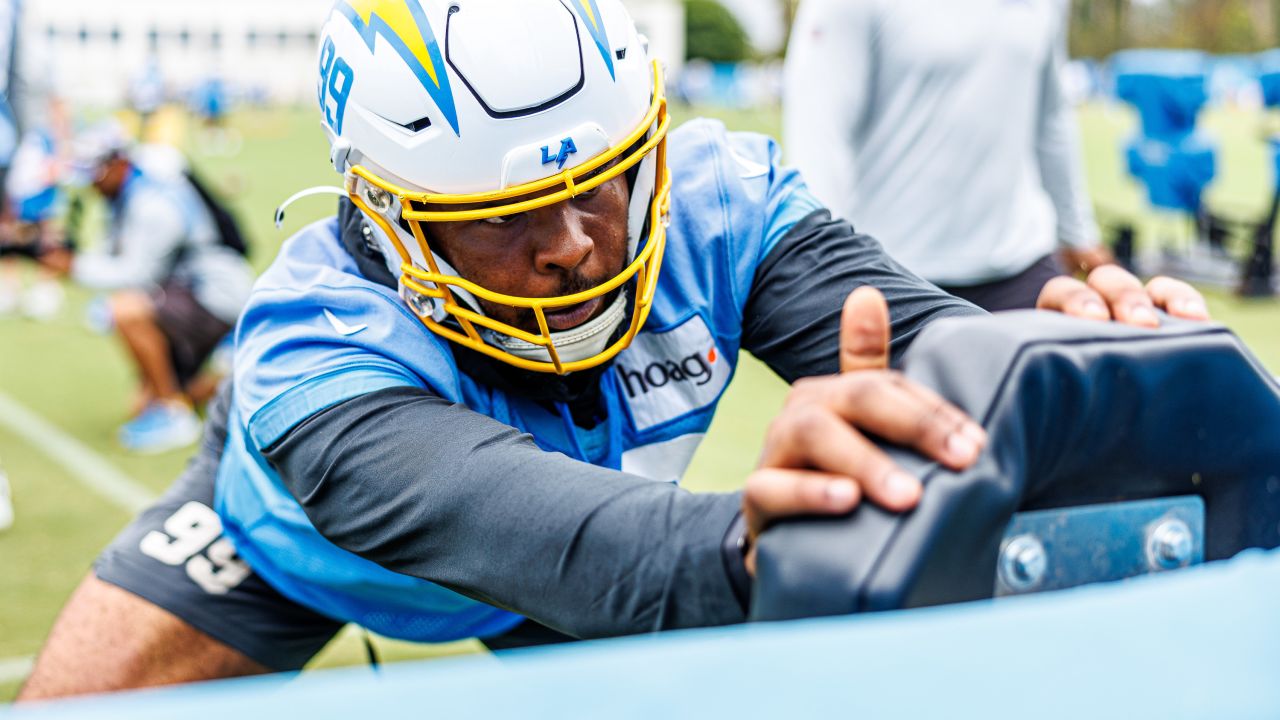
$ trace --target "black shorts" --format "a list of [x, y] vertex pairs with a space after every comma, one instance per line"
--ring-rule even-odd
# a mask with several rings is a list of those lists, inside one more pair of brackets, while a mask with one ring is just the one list
[[1044, 286], [1052, 279], [1064, 274], [1055, 255], [1049, 255], [1039, 259], [1027, 269], [1012, 277], [979, 285], [963, 286], [941, 286], [944, 290], [953, 295], [969, 301], [989, 312], [1023, 309], [1033, 309]]
[[145, 510], [112, 541], [93, 566], [98, 578], [126, 590], [166, 610], [201, 631], [275, 671], [300, 670], [344, 625], [287, 599], [248, 568], [222, 533], [221, 521], [212, 509], [215, 477], [225, 436], [227, 393], [221, 392], [209, 407], [209, 419], [198, 455], [190, 462], [181, 477], [155, 504]]
[[[93, 565], [97, 578], [130, 592], [171, 613], [207, 635], [275, 671], [300, 670], [345, 624], [286, 598], [256, 574], [237, 555], [229, 539], [222, 534], [221, 521], [212, 508], [216, 475], [225, 439], [230, 384], [225, 385], [209, 405], [205, 432], [198, 453], [177, 481], [155, 504], [145, 510], [113, 540]], [[569, 637], [527, 620], [505, 635], [483, 640], [490, 649], [499, 650], [570, 641]]]
[[169, 282], [152, 294], [156, 317], [156, 323], [169, 342], [171, 359], [179, 386], [186, 387], [199, 373], [202, 367], [219, 343], [233, 329], [231, 325], [209, 312], [195, 297], [189, 288], [179, 283]]

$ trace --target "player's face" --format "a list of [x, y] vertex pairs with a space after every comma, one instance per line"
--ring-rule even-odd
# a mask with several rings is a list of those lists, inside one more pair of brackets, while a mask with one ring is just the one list
[[[525, 297], [558, 297], [585, 291], [607, 282], [622, 272], [628, 261], [628, 212], [630, 192], [626, 177], [618, 177], [587, 193], [547, 207], [515, 215], [482, 220], [434, 224], [430, 226], [434, 248], [463, 276], [487, 289], [503, 294]], [[616, 291], [607, 296], [545, 314], [550, 330], [554, 332], [575, 328], [603, 313], [616, 296]], [[533, 311], [481, 302], [486, 315], [526, 331], [539, 332]], [[447, 209], [466, 209], [470, 206], [453, 205]]]
[[129, 169], [129, 162], [119, 158], [114, 158], [103, 163], [97, 170], [92, 183], [99, 193], [110, 200], [118, 196], [123, 185], [125, 177]]

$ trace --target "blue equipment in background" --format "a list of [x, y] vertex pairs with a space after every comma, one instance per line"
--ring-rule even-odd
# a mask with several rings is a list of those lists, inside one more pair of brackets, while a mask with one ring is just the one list
[[1127, 167], [1130, 173], [1146, 187], [1150, 204], [1159, 209], [1186, 213], [1195, 217], [1203, 205], [1202, 193], [1215, 174], [1215, 149], [1211, 143], [1193, 134], [1173, 142], [1147, 137], [1136, 137], [1126, 148]]
[[1216, 174], [1216, 148], [1212, 142], [1196, 132], [1197, 118], [1208, 100], [1207, 82], [1208, 62], [1205, 54], [1192, 51], [1160, 50], [1134, 50], [1117, 54], [1112, 61], [1117, 96], [1135, 107], [1141, 120], [1140, 134], [1128, 143], [1126, 155], [1129, 172], [1146, 187], [1151, 205], [1157, 208], [1197, 216], [1202, 208], [1202, 193]]
[[1264, 103], [1268, 108], [1280, 108], [1280, 49], [1258, 55], [1257, 62]]
[[[1273, 185], [1272, 200], [1266, 217], [1255, 229], [1253, 251], [1246, 267], [1241, 292], [1247, 296], [1271, 296], [1274, 292], [1274, 236], [1277, 218], [1280, 213], [1280, 136], [1272, 135], [1268, 140], [1268, 146], [1271, 152], [1273, 175]], [[1265, 106], [1273, 110], [1280, 109], [1280, 50], [1273, 50], [1258, 56], [1257, 61], [1258, 77]]]
[[[1271, 109], [1280, 109], [1280, 50], [1273, 50], [1259, 56], [1257, 62], [1259, 74], [1259, 81], [1265, 106]], [[1274, 178], [1276, 186], [1280, 189], [1280, 136], [1273, 136], [1268, 140], [1272, 154]]]
[[[1273, 233], [1280, 204], [1280, 137], [1269, 141], [1276, 180], [1269, 212], [1259, 221], [1231, 219], [1211, 211], [1203, 194], [1216, 175], [1217, 143], [1196, 130], [1200, 113], [1210, 100], [1210, 78], [1216, 61], [1199, 51], [1143, 49], [1120, 52], [1110, 59], [1117, 97], [1135, 108], [1140, 118], [1140, 131], [1124, 148], [1128, 172], [1144, 186], [1150, 206], [1163, 216], [1159, 251], [1148, 250], [1141, 261], [1135, 261], [1133, 224], [1118, 227], [1114, 251], [1119, 262], [1145, 275], [1167, 274], [1198, 282], [1235, 288], [1243, 296], [1259, 297], [1274, 295]], [[1241, 58], [1232, 58], [1238, 73], [1261, 71], [1263, 95], [1269, 107], [1280, 108], [1280, 50], [1246, 62]], [[1247, 236], [1234, 254], [1228, 248], [1228, 241], [1237, 234]]]

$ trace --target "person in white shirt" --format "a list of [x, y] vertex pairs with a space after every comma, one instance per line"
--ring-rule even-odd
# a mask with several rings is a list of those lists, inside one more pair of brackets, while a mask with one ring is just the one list
[[192, 407], [197, 388], [209, 385], [201, 380], [201, 367], [232, 328], [255, 279], [241, 247], [228, 240], [210, 202], [185, 171], [185, 160], [173, 149], [132, 147], [120, 127], [109, 122], [82, 135], [74, 144], [72, 166], [107, 200], [110, 222], [105, 241], [100, 249], [73, 257], [65, 251], [46, 253], [40, 261], [83, 286], [110, 293], [111, 321], [137, 366], [142, 380], [140, 413], [120, 430], [120, 443], [137, 452], [159, 452], [192, 444], [198, 437], [201, 425]]
[[1066, 59], [1067, 0], [806, 0], [799, 9], [787, 58], [784, 98], [785, 147], [789, 162], [799, 167], [815, 194], [835, 212], [883, 242], [892, 256], [926, 279], [991, 311], [1033, 307], [1043, 284], [1063, 270], [1086, 272], [1112, 259], [1101, 244], [1081, 169], [1077, 123], [1060, 85], [1060, 70]]

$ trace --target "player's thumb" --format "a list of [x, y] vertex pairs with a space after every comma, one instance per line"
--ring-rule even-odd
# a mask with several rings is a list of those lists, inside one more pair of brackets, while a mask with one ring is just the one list
[[886, 369], [889, 363], [889, 334], [890, 328], [888, 307], [884, 296], [875, 288], [868, 286], [856, 288], [847, 298], [842, 309], [840, 340], [840, 372], [872, 369]]

